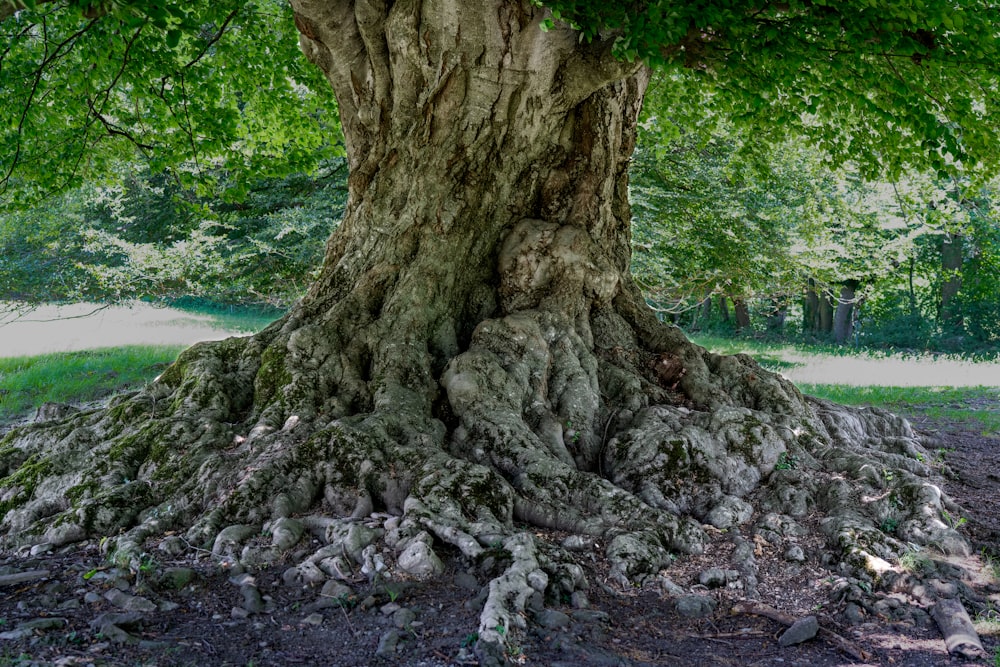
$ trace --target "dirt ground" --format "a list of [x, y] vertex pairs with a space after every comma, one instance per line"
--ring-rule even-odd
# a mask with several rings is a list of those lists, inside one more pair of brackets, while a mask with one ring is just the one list
[[[150, 558], [138, 571], [118, 570], [102, 557], [97, 544], [83, 544], [52, 552], [0, 556], [0, 610], [0, 665], [226, 665], [239, 666], [320, 665], [346, 667], [402, 665], [435, 667], [478, 664], [471, 649], [489, 573], [452, 557], [445, 575], [431, 581], [370, 583], [362, 578], [325, 595], [317, 588], [285, 585], [281, 576], [287, 564], [249, 573], [226, 568], [205, 551], [173, 556], [150, 544]], [[567, 600], [547, 600], [529, 613], [527, 629], [516, 638], [509, 655], [511, 664], [547, 666], [768, 665], [820, 667], [838, 665], [950, 665], [964, 662], [948, 655], [942, 634], [925, 609], [906, 604], [905, 596], [876, 589], [859, 598], [816, 539], [805, 536], [798, 544], [805, 558], [800, 562], [789, 561], [783, 547], [731, 531], [717, 534], [704, 556], [681, 558], [665, 573], [677, 587], [658, 585], [624, 590], [610, 582], [600, 549], [578, 552], [579, 563], [587, 572], [590, 589]], [[914, 412], [908, 416], [927, 437], [928, 448], [950, 471], [944, 488], [966, 511], [954, 520], [974, 544], [975, 556], [948, 569], [953, 574], [979, 569], [995, 576], [994, 557], [1000, 554], [1000, 439], [977, 432], [974, 425], [931, 421]], [[981, 577], [959, 586], [960, 596], [977, 625], [986, 653], [971, 664], [997, 664], [1000, 646], [1000, 586], [994, 578]], [[744, 588], [724, 584], [711, 588], [699, 583], [699, 575], [715, 565], [725, 569], [729, 554], [744, 537], [756, 549], [758, 600], [745, 601]], [[815, 615], [822, 630], [814, 639], [783, 648], [778, 640], [787, 626], [775, 618], [783, 614], [788, 621]], [[715, 601], [698, 614], [677, 603], [679, 598]]]

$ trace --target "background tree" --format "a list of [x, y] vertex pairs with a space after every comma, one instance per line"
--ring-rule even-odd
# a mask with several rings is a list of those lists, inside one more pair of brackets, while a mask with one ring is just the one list
[[[994, 166], [996, 9], [988, 3], [925, 2], [921, 9], [889, 2], [788, 3], [782, 5], [550, 3], [548, 9], [510, 0], [375, 2], [293, 0], [291, 8], [301, 48], [328, 80], [337, 98], [350, 172], [347, 208], [313, 285], [288, 315], [256, 336], [193, 347], [144, 392], [61, 422], [11, 433], [0, 446], [4, 544], [61, 543], [101, 535], [126, 560], [164, 530], [184, 530], [187, 540], [253, 564], [272, 562], [309, 526], [329, 544], [288, 576], [316, 577], [327, 553], [341, 553], [352, 522], [380, 509], [399, 516], [365, 536], [373, 542], [386, 530], [386, 556], [428, 552], [434, 539], [451, 544], [468, 560], [496, 567], [480, 619], [478, 650], [483, 664], [502, 663], [506, 645], [523, 626], [526, 601], [538, 591], [562, 595], [584, 585], [573, 557], [523, 524], [585, 535], [602, 548], [618, 581], [641, 582], [669, 563], [673, 552], [699, 552], [710, 538], [702, 523], [728, 528], [750, 520], [754, 504], [794, 516], [820, 509], [828, 538], [862, 564], [872, 549], [885, 557], [927, 540], [949, 552], [966, 545], [940, 518], [940, 496], [923, 492], [930, 471], [909, 426], [894, 417], [806, 400], [794, 387], [742, 357], [716, 358], [655, 319], [630, 276], [628, 169], [650, 64], [688, 72], [691, 85], [711, 87], [713, 106], [773, 134], [799, 128], [839, 160], [854, 156], [863, 137], [867, 168]], [[199, 156], [239, 149], [233, 130], [251, 126], [238, 100], [277, 95], [276, 121], [311, 122], [295, 105], [296, 78], [312, 76], [266, 31], [287, 32], [293, 18], [263, 22], [252, 4], [126, 3], [98, 7], [45, 3], [1, 18], [11, 42], [4, 56], [5, 135], [7, 182], [21, 198], [33, 195], [26, 178], [72, 181], [98, 134], [161, 141], [167, 158], [189, 145]], [[891, 497], [918, 498], [892, 536], [878, 529]], [[49, 105], [67, 80], [91, 89], [76, 105]], [[888, 491], [863, 471], [872, 458], [894, 472]], [[803, 462], [792, 476], [775, 469], [783, 453]], [[262, 531], [274, 539], [270, 547], [247, 541]], [[95, 167], [114, 155], [99, 144]], [[853, 500], [863, 494], [877, 499], [859, 510]]]

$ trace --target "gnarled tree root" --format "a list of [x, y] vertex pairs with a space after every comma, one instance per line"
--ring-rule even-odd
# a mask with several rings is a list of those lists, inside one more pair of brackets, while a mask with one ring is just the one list
[[364, 380], [364, 355], [323, 348], [290, 317], [255, 337], [196, 346], [144, 392], [113, 402], [108, 408], [13, 432], [0, 443], [0, 539], [4, 548], [105, 537], [109, 555], [137, 562], [150, 539], [180, 529], [187, 543], [250, 568], [272, 563], [314, 538], [322, 543], [285, 572], [288, 583], [316, 586], [330, 579], [428, 576], [440, 568], [433, 545], [451, 544], [471, 563], [498, 563], [480, 618], [479, 653], [484, 664], [497, 664], [525, 625], [525, 609], [533, 596], [563, 596], [587, 585], [582, 570], [563, 548], [535, 537], [530, 526], [558, 529], [603, 547], [616, 581], [634, 584], [658, 575], [679, 554], [702, 551], [706, 524], [723, 529], [742, 526], [767, 512], [774, 530], [818, 509], [826, 538], [855, 570], [871, 577], [915, 543], [957, 553], [969, 547], [941, 518], [950, 503], [935, 484], [935, 473], [909, 424], [887, 413], [807, 400], [786, 382], [740, 357], [717, 357], [663, 330], [638, 338], [643, 326], [609, 307], [574, 322], [546, 310], [527, 310], [482, 323], [440, 376], [443, 396], [400, 381], [409, 365], [378, 380]]

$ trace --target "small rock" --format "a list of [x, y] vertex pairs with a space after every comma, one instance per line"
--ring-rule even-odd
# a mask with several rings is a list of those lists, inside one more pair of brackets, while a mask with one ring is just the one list
[[256, 586], [250, 585], [243, 585], [240, 589], [243, 599], [243, 607], [252, 614], [264, 612], [265, 605], [259, 591]]
[[162, 575], [161, 582], [162, 585], [178, 590], [182, 589], [197, 578], [197, 573], [193, 569], [185, 567], [171, 567], [165, 569]]
[[33, 545], [30, 550], [30, 555], [35, 556], [47, 553], [51, 551], [54, 545], [47, 543]]
[[716, 600], [710, 596], [702, 595], [685, 595], [676, 599], [674, 603], [676, 612], [687, 618], [698, 618], [710, 615], [715, 611], [717, 604]]
[[711, 509], [706, 517], [706, 523], [723, 530], [746, 523], [753, 516], [753, 509], [751, 505], [742, 499], [732, 496], [725, 496], [720, 503]]
[[716, 588], [724, 586], [731, 581], [736, 581], [739, 577], [739, 573], [733, 570], [724, 570], [720, 568], [711, 568], [700, 573], [699, 578], [699, 583], [710, 588]]
[[345, 584], [336, 580], [328, 580], [323, 586], [321, 590], [321, 596], [325, 598], [331, 598], [337, 600], [345, 599], [353, 595], [353, 590]]
[[481, 588], [477, 578], [471, 574], [462, 572], [456, 575], [454, 579], [455, 585], [460, 588], [472, 592], [476, 592]]
[[183, 540], [177, 536], [168, 536], [159, 543], [157, 548], [168, 555], [175, 557], [179, 556], [185, 551], [186, 546]]
[[853, 602], [849, 602], [845, 607], [843, 614], [846, 621], [852, 625], [859, 625], [865, 621], [865, 615], [863, 609], [857, 604]]
[[291, 587], [300, 586], [302, 583], [301, 575], [298, 568], [293, 566], [285, 570], [282, 575], [282, 580], [285, 585]]
[[391, 602], [384, 605], [380, 609], [381, 613], [387, 616], [391, 615], [403, 607], [395, 602]]
[[86, 593], [84, 597], [84, 602], [88, 604], [94, 604], [100, 602], [104, 599], [101, 595], [95, 592], [91, 591]]
[[818, 619], [814, 616], [808, 616], [798, 620], [785, 631], [779, 638], [779, 644], [784, 647], [802, 643], [815, 637], [819, 630]]
[[583, 535], [571, 535], [562, 540], [562, 547], [569, 551], [585, 551], [591, 549], [594, 544], [594, 538]]
[[804, 562], [806, 559], [803, 549], [797, 545], [793, 545], [788, 548], [784, 554], [784, 560], [792, 562]]
[[317, 613], [312, 613], [305, 617], [305, 618], [302, 622], [308, 625], [318, 626], [322, 624], [324, 619], [321, 613], [315, 612]]
[[571, 619], [568, 615], [557, 610], [549, 609], [545, 609], [535, 615], [534, 620], [539, 626], [550, 629], [557, 629], [567, 627], [570, 623]]
[[383, 657], [390, 656], [394, 654], [401, 635], [398, 630], [392, 629], [387, 631], [380, 637], [376, 651], [376, 655]]
[[400, 608], [393, 613], [393, 623], [397, 628], [404, 629], [408, 628], [416, 619], [417, 617], [416, 613], [407, 608]]
[[589, 601], [585, 592], [579, 590], [573, 592], [571, 596], [571, 604], [576, 609], [588, 609], [590, 606]]
[[111, 589], [105, 593], [104, 597], [113, 605], [125, 611], [140, 612], [152, 612], [157, 610], [157, 606], [154, 602], [142, 597], [129, 595], [117, 589]]
[[231, 611], [231, 617], [235, 619], [244, 619], [249, 618], [250, 612], [244, 608], [240, 607], [233, 607]]
[[685, 595], [687, 592], [684, 588], [678, 585], [669, 578], [665, 576], [659, 576], [659, 585], [664, 594], [671, 597], [677, 597]]
[[423, 579], [442, 574], [445, 568], [441, 560], [426, 543], [415, 539], [398, 555], [397, 564], [402, 570], [419, 579]]
[[165, 613], [169, 612], [174, 611], [180, 607], [178, 603], [166, 600], [162, 600], [158, 605], [159, 611]]

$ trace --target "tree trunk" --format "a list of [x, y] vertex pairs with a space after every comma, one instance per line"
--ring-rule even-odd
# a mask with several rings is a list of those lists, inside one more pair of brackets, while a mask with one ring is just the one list
[[856, 299], [856, 290], [859, 285], [857, 280], [848, 280], [843, 283], [833, 320], [833, 339], [838, 344], [844, 344], [849, 340], [853, 332], [853, 315]]
[[730, 313], [728, 305], [728, 298], [723, 294], [719, 296], [719, 305], [720, 315], [723, 322], [728, 323], [730, 320]]
[[803, 301], [803, 333], [813, 332], [814, 333], [820, 330], [820, 301], [819, 296], [815, 289], [815, 281], [809, 278], [809, 286], [806, 291]]
[[824, 290], [819, 302], [818, 327], [819, 332], [826, 334], [830, 334], [833, 329], [834, 310], [833, 299], [833, 295], [829, 291]]
[[961, 270], [963, 265], [964, 249], [964, 237], [960, 234], [948, 233], [943, 239], [941, 248], [942, 268], [941, 303], [939, 313], [939, 320], [942, 328], [949, 330], [961, 329], [962, 319], [955, 300], [962, 286], [962, 279]]
[[[897, 532], [902, 540], [948, 546], [962, 543], [939, 517], [940, 494], [921, 494], [929, 460], [907, 423], [889, 415], [806, 400], [792, 385], [743, 356], [718, 357], [686, 341], [676, 328], [659, 323], [629, 276], [630, 245], [627, 167], [649, 70], [610, 58], [611, 41], [581, 42], [569, 28], [540, 31], [541, 11], [527, 2], [432, 0], [394, 3], [292, 0], [304, 53], [325, 72], [338, 98], [350, 165], [349, 200], [343, 222], [329, 240], [320, 277], [288, 315], [255, 336], [193, 346], [147, 389], [71, 418], [14, 431], [0, 446], [0, 537], [5, 548], [103, 537], [119, 558], [138, 558], [150, 539], [178, 530], [189, 544], [255, 567], [298, 553], [285, 579], [315, 582], [342, 570], [338, 559], [351, 558], [362, 571], [378, 574], [373, 557], [405, 571], [404, 555], [446, 542], [487, 570], [492, 579], [478, 629], [481, 664], [501, 664], [505, 645], [524, 627], [526, 601], [538, 591], [559, 597], [586, 585], [580, 568], [558, 542], [539, 537], [549, 528], [577, 535], [602, 548], [615, 581], [637, 583], [657, 576], [677, 552], [699, 553], [712, 536], [701, 525], [734, 529], [757, 515], [751, 502], [792, 517], [823, 511], [825, 535], [845, 554], [903, 551], [905, 543], [876, 529], [892, 497], [920, 497]], [[895, 473], [893, 494], [865, 471], [873, 460]], [[793, 474], [777, 465], [780, 460], [801, 462]], [[737, 318], [749, 325], [745, 304], [737, 303]], [[325, 544], [315, 551], [303, 531]], [[859, 510], [855, 497], [877, 498]]]
[[734, 307], [735, 319], [737, 330], [742, 330], [750, 328], [752, 323], [749, 309], [746, 303], [743, 299], [734, 299]]

